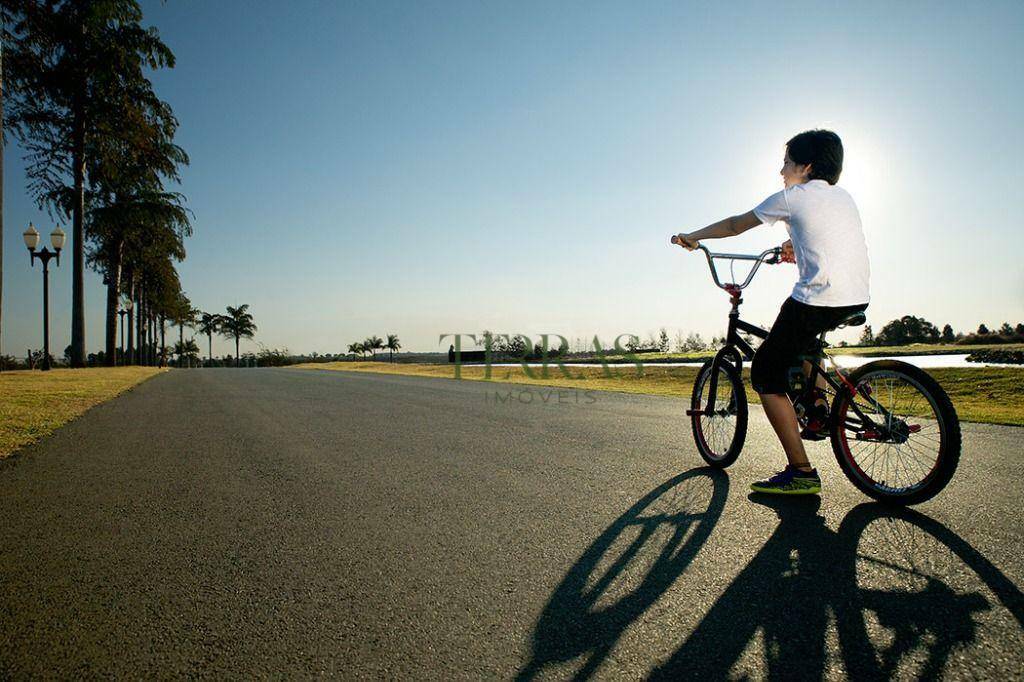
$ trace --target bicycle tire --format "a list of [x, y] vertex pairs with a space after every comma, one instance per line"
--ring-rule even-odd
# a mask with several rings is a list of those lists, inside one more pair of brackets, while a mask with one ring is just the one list
[[906, 379], [920, 391], [932, 408], [938, 427], [939, 439], [938, 454], [930, 472], [914, 486], [898, 489], [887, 486], [884, 481], [875, 481], [860, 466], [851, 450], [844, 425], [852, 396], [848, 390], [839, 392], [832, 404], [831, 444], [839, 465], [846, 477], [866, 495], [882, 502], [901, 505], [919, 504], [932, 498], [944, 489], [955, 473], [961, 455], [961, 432], [957, 414], [947, 394], [931, 376], [916, 366], [896, 360], [881, 360], [865, 364], [849, 374], [848, 381], [859, 389], [861, 383], [872, 376], [889, 374]]
[[[724, 361], [719, 367], [719, 379], [716, 398], [716, 406], [722, 402], [723, 390], [728, 386], [735, 397], [735, 406], [729, 405], [729, 410], [735, 418], [733, 433], [727, 447], [718, 446], [718, 451], [709, 444], [703, 419], [714, 419], [701, 414], [691, 414], [691, 422], [694, 439], [699, 453], [704, 461], [710, 466], [718, 468], [726, 468], [735, 462], [741, 452], [745, 439], [748, 421], [748, 407], [746, 395], [740, 375], [730, 363]], [[711, 374], [713, 361], [708, 360], [699, 370], [694, 382], [691, 400], [691, 410], [700, 410], [703, 406], [701, 393]]]

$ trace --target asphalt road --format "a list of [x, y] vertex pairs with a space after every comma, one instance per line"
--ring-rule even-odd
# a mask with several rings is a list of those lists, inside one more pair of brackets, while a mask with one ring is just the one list
[[825, 443], [810, 450], [823, 472], [825, 496], [768, 504], [748, 498], [748, 482], [780, 467], [781, 453], [762, 414], [755, 411], [745, 453], [726, 474], [701, 468], [679, 399], [318, 370], [227, 370], [170, 371], [105, 404], [0, 465], [0, 677], [165, 677], [564, 678], [879, 677], [883, 675], [1012, 678], [1024, 675], [1024, 579], [1022, 429], [965, 424], [962, 469], [942, 496], [907, 513], [869, 503], [841, 475]]

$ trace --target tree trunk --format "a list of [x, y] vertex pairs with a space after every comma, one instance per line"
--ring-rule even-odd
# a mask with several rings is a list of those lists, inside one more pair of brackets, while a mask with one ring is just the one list
[[[3, 338], [2, 332], [3, 290], [3, 239], [4, 235], [3, 226], [3, 153], [4, 149], [3, 140], [3, 114], [4, 110], [3, 103], [3, 50], [2, 41], [0, 41], [0, 358], [3, 354], [2, 340]], [[2, 362], [0, 362], [0, 371], [3, 370]]]
[[85, 348], [84, 279], [84, 194], [85, 172], [85, 114], [82, 102], [78, 101], [75, 107], [72, 136], [72, 154], [74, 190], [72, 215], [73, 229], [72, 243], [73, 255], [73, 293], [72, 304], [71, 367], [82, 367], [86, 365]]
[[236, 367], [240, 366], [239, 365], [239, 337], [235, 336], [236, 346]]
[[144, 292], [145, 288], [141, 281], [138, 285], [136, 295], [136, 326], [137, 338], [136, 361], [137, 365], [145, 365], [146, 329], [144, 315]]
[[117, 334], [118, 312], [120, 293], [121, 265], [123, 240], [118, 239], [115, 244], [111, 245], [108, 264], [105, 330], [106, 366], [117, 366]]
[[[126, 314], [127, 326], [127, 340], [125, 352], [125, 364], [134, 364], [133, 326], [132, 314]], [[128, 279], [128, 300], [134, 304], [135, 283], [134, 278], [134, 272]], [[132, 309], [129, 306], [129, 311]]]
[[104, 323], [105, 331], [105, 353], [104, 364], [109, 367], [116, 366], [117, 352], [117, 285], [112, 281], [112, 277], [108, 274], [106, 281], [106, 303]]
[[144, 332], [142, 322], [142, 309], [141, 300], [142, 286], [139, 282], [135, 287], [135, 298], [134, 302], [135, 308], [135, 323], [136, 341], [134, 361], [137, 365], [142, 365], [142, 352], [144, 337]]
[[213, 366], [212, 361], [212, 333], [208, 333], [209, 349], [209, 356], [210, 364], [211, 368]]
[[141, 358], [141, 364], [148, 366], [150, 363], [151, 344], [150, 335], [151, 330], [149, 322], [148, 298], [142, 298], [142, 311], [143, 315], [142, 322], [143, 346]]
[[159, 318], [160, 330], [160, 344], [161, 348], [160, 355], [160, 367], [164, 367], [167, 355], [166, 351], [165, 324], [166, 318], [162, 313]]
[[[184, 322], [179, 323], [179, 341], [180, 345], [179, 347], [182, 351], [184, 350], [183, 337], [183, 332]], [[179, 368], [183, 367], [185, 358], [184, 353], [179, 355]]]

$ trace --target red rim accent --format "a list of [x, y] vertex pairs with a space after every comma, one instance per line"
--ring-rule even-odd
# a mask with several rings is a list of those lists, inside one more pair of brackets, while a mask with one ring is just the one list
[[[852, 455], [848, 440], [845, 426], [839, 428], [839, 435], [842, 445], [844, 458], [858, 473], [864, 479], [870, 481], [873, 487], [877, 487], [878, 482], [872, 477], [864, 472]], [[940, 442], [938, 455], [933, 466], [927, 475], [913, 487], [906, 489], [909, 491], [915, 490], [920, 488], [933, 477], [942, 459], [942, 443]], [[845, 425], [846, 415], [853, 396], [851, 396], [842, 403], [842, 408], [839, 416], [839, 423]], [[921, 426], [917, 425], [919, 431]]]

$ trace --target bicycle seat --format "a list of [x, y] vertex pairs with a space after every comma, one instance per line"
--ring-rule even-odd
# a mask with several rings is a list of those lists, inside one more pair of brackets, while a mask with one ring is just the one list
[[853, 327], [863, 325], [866, 321], [866, 315], [862, 310], [851, 314], [840, 320], [836, 324], [829, 329], [834, 330], [846, 327]]

